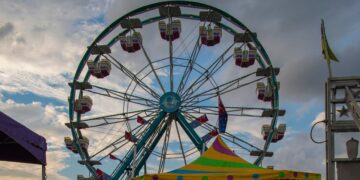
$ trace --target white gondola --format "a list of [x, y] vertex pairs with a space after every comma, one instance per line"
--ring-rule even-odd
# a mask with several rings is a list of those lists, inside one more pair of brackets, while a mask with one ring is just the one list
[[267, 124], [265, 124], [262, 126], [262, 130], [261, 133], [263, 137], [263, 138], [265, 141], [268, 137], [271, 130], [271, 126]]
[[172, 30], [173, 37], [172, 39], [174, 40], [180, 37], [181, 29], [181, 21], [179, 20], [174, 20], [172, 23], [172, 28], [171, 26]]
[[257, 97], [259, 100], [263, 100], [265, 95], [265, 91], [266, 87], [264, 83], [262, 82], [257, 82], [256, 89]]
[[249, 52], [248, 56], [249, 60], [249, 66], [254, 64], [256, 59], [257, 53], [256, 49], [250, 49]]
[[73, 142], [70, 137], [64, 137], [64, 141], [67, 149], [72, 150], [72, 146]]
[[102, 59], [98, 64], [97, 68], [99, 68], [101, 75], [102, 76], [98, 78], [102, 78], [105, 77], [109, 75], [111, 71], [111, 64], [109, 60], [107, 59]]
[[270, 85], [267, 85], [265, 89], [265, 91], [263, 101], [267, 102], [272, 101], [273, 97], [273, 93], [272, 89]]
[[201, 43], [208, 46], [214, 46], [214, 45], [219, 43], [221, 39], [222, 33], [222, 29], [220, 27], [216, 26], [213, 28], [209, 27], [207, 28], [204, 26], [200, 26], [199, 29], [199, 34], [201, 39]]
[[212, 33], [213, 33], [214, 43], [214, 44], [218, 44], [220, 42], [222, 35], [222, 29], [220, 27], [216, 26], [215, 26]]
[[280, 124], [277, 129], [277, 141], [281, 140], [281, 138], [282, 140], [285, 134], [286, 128], [286, 124]]
[[165, 22], [166, 21], [159, 21], [159, 25], [158, 23], [159, 27], [160, 34], [162, 39], [166, 39], [167, 31], [166, 33], [167, 29], [167, 26]]
[[202, 45], [203, 44], [206, 44], [207, 42], [207, 30], [205, 26], [200, 26], [199, 28], [199, 32], [201, 40]]
[[92, 99], [88, 96], [83, 96], [82, 98], [75, 100], [75, 104], [74, 109], [75, 111], [82, 114], [87, 112], [91, 110], [92, 104]]
[[[280, 124], [277, 129], [276, 127], [275, 130], [273, 133], [272, 141], [271, 142], [275, 143], [283, 139], [286, 129], [286, 125], [284, 124]], [[271, 126], [267, 124], [262, 126], [262, 133], [261, 131], [264, 140], [266, 140], [267, 139], [269, 135], [271, 130]]]
[[87, 180], [87, 178], [86, 178], [82, 175], [77, 175], [77, 180]]
[[142, 41], [142, 37], [140, 33], [139, 32], [135, 32], [135, 34], [134, 32], [132, 36], [131, 36], [133, 51], [134, 52], [138, 50], [140, 50]]
[[98, 78], [103, 78], [109, 75], [111, 70], [111, 65], [110, 61], [106, 59], [101, 59], [97, 64], [92, 60], [88, 60], [87, 64], [90, 74]]
[[125, 139], [129, 140], [127, 141], [136, 142], [138, 140], [136, 136], [131, 134], [131, 132], [125, 131]]
[[256, 55], [256, 50], [243, 50], [239, 47], [235, 47], [237, 48], [234, 48], [234, 52], [235, 64], [241, 67], [248, 67], [254, 64], [255, 63]]
[[95, 74], [96, 66], [95, 62], [92, 60], [88, 60], [87, 63], [88, 69], [91, 75], [94, 75]]
[[89, 145], [89, 141], [87, 137], [83, 136], [82, 138], [78, 138], [80, 139], [78, 140], [80, 145], [83, 150], [87, 150]]
[[127, 37], [125, 36], [120, 36], [119, 39], [120, 44], [123, 50], [127, 51]]
[[159, 21], [159, 28], [160, 34], [162, 38], [163, 39], [168, 41], [170, 40], [172, 41], [178, 39], [180, 37], [181, 29], [181, 21], [179, 20], [173, 20], [172, 23], [168, 24], [165, 23], [165, 21]]
[[142, 41], [142, 37], [140, 33], [139, 32], [135, 32], [131, 35], [125, 36], [120, 36], [119, 39], [122, 49], [126, 51], [131, 53], [136, 51], [140, 50]]
[[64, 137], [64, 140], [66, 148], [70, 150], [75, 153], [77, 153], [78, 152], [76, 148], [74, 142], [73, 144], [73, 140], [69, 137]]
[[235, 47], [234, 50], [234, 56], [233, 56], [235, 60], [235, 64], [239, 66], [241, 66], [242, 61], [243, 57], [242, 50], [240, 47]]
[[[262, 82], [258, 82], [257, 85], [256, 91], [257, 93], [257, 98], [260, 100], [264, 100], [262, 101], [268, 102], [273, 100], [273, 89], [271, 85], [266, 85]], [[277, 82], [277, 86], [279, 90], [280, 88], [280, 82]]]

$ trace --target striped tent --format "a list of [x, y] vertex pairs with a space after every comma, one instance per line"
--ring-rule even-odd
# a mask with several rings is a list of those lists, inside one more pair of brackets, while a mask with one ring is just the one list
[[320, 180], [321, 176], [320, 174], [282, 170], [274, 170], [261, 167], [250, 163], [235, 154], [223, 141], [219, 135], [210, 148], [199, 157], [191, 163], [180, 168], [166, 173], [156, 174], [147, 174], [140, 177], [136, 177], [137, 180], [236, 180], [238, 179], [245, 180], [279, 179], [306, 180]]

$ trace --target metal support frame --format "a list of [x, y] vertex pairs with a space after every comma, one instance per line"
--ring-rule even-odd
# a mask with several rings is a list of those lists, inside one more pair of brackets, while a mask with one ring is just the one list
[[[144, 166], [146, 161], [149, 157], [161, 138], [165, 132], [168, 128], [169, 123], [165, 123], [161, 130], [159, 132], [156, 136], [155, 138], [148, 149], [145, 150], [145, 153], [138, 162], [139, 162], [136, 169], [135, 168], [135, 172], [134, 170], [136, 177], [139, 173], [140, 169]], [[170, 121], [171, 123], [171, 120]]]
[[[164, 112], [160, 112], [159, 116], [157, 117], [151, 125], [150, 127], [145, 133], [141, 139], [138, 143], [135, 148], [139, 151], [145, 144], [150, 136], [154, 131], [159, 124], [160, 124], [161, 120], [165, 117], [166, 113]], [[124, 162], [120, 167], [119, 169], [114, 176], [114, 179], [118, 179], [125, 170], [130, 164], [133, 159], [134, 158], [132, 153], [131, 152], [127, 158], [126, 158]]]
[[[203, 148], [202, 145], [203, 143], [201, 139], [194, 130], [187, 122], [185, 118], [181, 113], [179, 110], [177, 113], [176, 112], [178, 122], [194, 144], [200, 152], [201, 152]], [[207, 149], [206, 147], [205, 150]]]
[[[184, 1], [177, 1], [167, 2], [166, 1], [145, 6], [132, 11], [126, 14], [115, 21], [97, 36], [91, 45], [94, 46], [110, 34], [116, 27], [120, 25], [123, 20], [135, 15], [146, 12], [159, 7], [170, 4], [187, 7], [191, 5], [192, 8], [203, 8], [211, 10], [221, 14], [222, 17], [238, 28], [248, 32], [252, 32], [247, 27], [238, 20], [230, 15], [226, 12], [216, 8], [201, 3]], [[122, 66], [110, 55], [106, 55], [105, 57], [113, 59], [112, 64], [119, 69], [133, 81], [151, 95], [155, 99], [159, 98], [158, 94], [148, 87], [143, 82]], [[267, 66], [272, 66], [270, 59], [259, 41], [254, 36], [250, 34], [250, 38], [262, 55], [263, 59], [261, 58], [257, 60], [261, 67], [265, 69], [265, 62]], [[90, 55], [90, 50], [87, 50], [80, 63], [75, 74], [74, 82], [78, 80]], [[189, 132], [193, 129], [184, 128], [184, 127], [189, 126], [184, 117], [179, 122], [183, 127], [186, 133], [195, 140], [198, 139], [197, 147], [201, 147], [202, 142], [195, 132]], [[70, 122], [75, 121], [73, 108], [74, 104], [75, 92], [76, 88], [72, 87], [69, 99], [69, 112]], [[153, 17], [141, 22], [143, 26], [152, 23], [162, 19], [164, 17]], [[235, 34], [236, 31], [218, 21], [216, 24], [231, 34]], [[201, 18], [197, 15], [191, 15], [181, 14], [180, 17], [187, 19], [198, 20]], [[273, 108], [278, 108], [278, 99], [277, 88], [275, 88], [274, 101], [272, 104]], [[78, 129], [71, 128], [71, 131], [75, 140], [82, 135]], [[113, 178], [117, 179], [120, 177], [122, 172], [116, 167], [114, 174], [118, 174]], [[108, 44], [109, 48], [119, 40], [115, 36]], [[82, 159], [87, 159], [88, 157], [87, 153], [79, 152]], [[271, 139], [272, 135], [270, 135], [264, 148], [266, 152], [268, 145]], [[95, 170], [92, 166], [87, 166], [92, 174], [95, 174]], [[272, 120], [272, 124], [276, 125], [277, 112]], [[83, 81], [87, 82], [91, 74], [87, 73]], [[276, 79], [274, 76], [271, 78], [272, 84], [276, 84]], [[130, 30], [125, 30], [118, 35], [124, 35]], [[77, 122], [81, 121], [79, 113], [76, 117]], [[198, 83], [206, 82], [208, 78], [206, 78]], [[258, 158], [256, 163], [261, 162], [262, 158]], [[151, 128], [147, 128], [145, 135], [147, 134]], [[194, 93], [193, 91], [189, 91], [190, 95]], [[100, 56], [97, 56], [95, 60], [97, 61]], [[79, 144], [76, 148], [80, 149]]]
[[[353, 120], [338, 120], [336, 114], [336, 105], [342, 104], [348, 107], [348, 109], [352, 110], [352, 115], [354, 110], [350, 109], [354, 106], [358, 106], [357, 104], [360, 100], [356, 99], [353, 94], [352, 89], [360, 90], [360, 77], [332, 77], [328, 79], [325, 85], [325, 101], [326, 135], [326, 180], [332, 180], [336, 179], [335, 169], [336, 163], [342, 161], [343, 159], [335, 157], [335, 139], [334, 137], [336, 133], [347, 132], [360, 132], [356, 125], [356, 118]], [[356, 160], [348, 160], [346, 161], [356, 162]], [[339, 98], [340, 95], [345, 97]]]

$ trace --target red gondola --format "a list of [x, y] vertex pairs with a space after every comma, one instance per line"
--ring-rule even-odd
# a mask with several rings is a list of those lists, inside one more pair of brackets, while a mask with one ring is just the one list
[[75, 102], [74, 111], [75, 111], [82, 114], [87, 112], [91, 110], [92, 104], [92, 99], [88, 96], [84, 96], [79, 99], [75, 100]]
[[159, 21], [159, 26], [160, 34], [162, 38], [163, 39], [168, 41], [170, 40], [172, 41], [178, 39], [180, 37], [181, 29], [181, 21], [179, 20], [173, 20], [172, 23], [168, 24], [165, 23], [165, 21]]
[[101, 59], [96, 65], [94, 61], [90, 60], [87, 63], [88, 68], [91, 75], [96, 77], [99, 78], [103, 78], [109, 75], [111, 71], [111, 65], [110, 61], [106, 59]]
[[213, 28], [209, 27], [207, 28], [204, 26], [200, 26], [199, 29], [199, 34], [201, 39], [201, 43], [208, 46], [213, 46], [219, 43], [221, 39], [222, 33], [222, 29], [220, 27], [216, 26]]
[[131, 35], [125, 36], [120, 36], [119, 39], [122, 49], [130, 53], [135, 52], [141, 49], [142, 38], [140, 33], [139, 32], [135, 32]]

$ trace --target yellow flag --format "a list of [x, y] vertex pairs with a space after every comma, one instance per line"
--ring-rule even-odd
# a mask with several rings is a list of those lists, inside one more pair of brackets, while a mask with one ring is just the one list
[[338, 60], [333, 52], [330, 47], [327, 40], [325, 30], [324, 24], [324, 20], [322, 18], [321, 23], [321, 28], [322, 44], [322, 52], [324, 56], [325, 60], [327, 60], [329, 64], [331, 59], [332, 60], [338, 62], [340, 61]]

